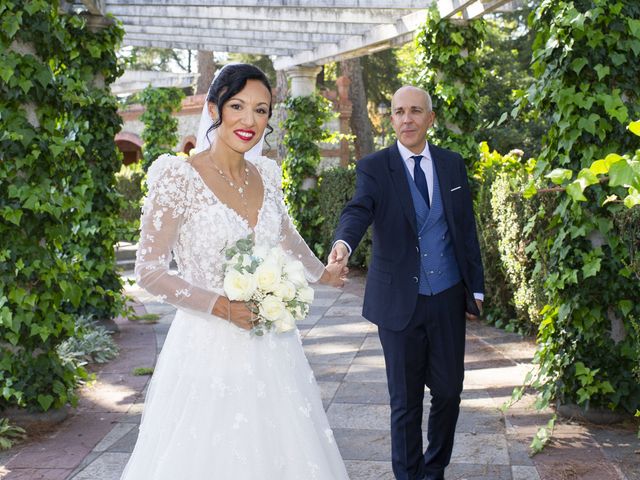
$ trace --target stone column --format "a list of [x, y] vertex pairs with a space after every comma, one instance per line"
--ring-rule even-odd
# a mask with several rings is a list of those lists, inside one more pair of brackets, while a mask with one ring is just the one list
[[[351, 133], [350, 124], [353, 106], [349, 96], [349, 88], [351, 81], [347, 76], [341, 76], [336, 79], [336, 83], [338, 90], [338, 105], [339, 111], [340, 133], [345, 134]], [[350, 160], [349, 141], [345, 139], [340, 141], [340, 166], [347, 166]]]
[[291, 81], [291, 89], [290, 93], [292, 97], [309, 96], [315, 92], [316, 86], [316, 78], [322, 68], [319, 66], [312, 66], [308, 67], [304, 66], [298, 66], [287, 70], [287, 75]]

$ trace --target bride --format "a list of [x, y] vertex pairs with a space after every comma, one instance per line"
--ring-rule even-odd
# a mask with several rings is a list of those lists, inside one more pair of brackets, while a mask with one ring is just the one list
[[[280, 169], [274, 161], [260, 155], [262, 139], [273, 109], [270, 85], [262, 70], [248, 64], [231, 64], [221, 70], [210, 87], [201, 122], [197, 147], [202, 151], [187, 159], [169, 155], [160, 156], [148, 170], [148, 194], [144, 205], [135, 276], [142, 287], [178, 308], [159, 358], [148, 390], [138, 441], [121, 480], [340, 480], [348, 477], [323, 408], [317, 384], [306, 359], [297, 330], [282, 333], [268, 332], [263, 336], [250, 335], [253, 315], [245, 303], [231, 301], [223, 295], [224, 249], [252, 233], [259, 244], [280, 247], [303, 263], [308, 281], [342, 286], [345, 273], [337, 263], [325, 266], [312, 254], [290, 220], [282, 197]], [[172, 252], [178, 266], [178, 275], [168, 273]]]

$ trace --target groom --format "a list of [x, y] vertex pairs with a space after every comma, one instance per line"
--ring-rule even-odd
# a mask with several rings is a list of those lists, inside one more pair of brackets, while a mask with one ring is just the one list
[[[329, 261], [346, 264], [349, 254], [356, 248], [369, 225], [373, 224], [373, 250], [368, 272], [364, 299], [363, 316], [377, 325], [385, 359], [391, 408], [392, 467], [397, 480], [444, 479], [444, 470], [450, 461], [464, 375], [465, 317], [473, 318], [481, 312], [484, 286], [482, 264], [466, 170], [461, 155], [426, 143], [426, 133], [436, 119], [428, 93], [416, 87], [404, 86], [393, 95], [391, 121], [398, 140], [396, 144], [357, 161], [356, 192], [342, 212]], [[428, 446], [423, 454], [422, 430], [423, 402], [425, 385], [430, 389], [431, 401], [427, 432]]]

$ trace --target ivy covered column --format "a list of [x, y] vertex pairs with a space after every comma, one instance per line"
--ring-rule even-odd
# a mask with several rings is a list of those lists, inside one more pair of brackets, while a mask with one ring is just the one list
[[115, 175], [122, 163], [113, 139], [120, 128], [117, 104], [108, 87], [121, 73], [117, 65], [115, 51], [124, 33], [114, 22], [103, 23], [80, 15], [60, 13], [57, 1], [34, 0], [30, 2], [4, 2], [0, 12], [0, 162], [0, 334], [0, 411], [13, 407], [44, 411], [74, 402], [77, 382], [87, 375], [80, 364], [60, 358], [56, 347], [74, 333], [76, 317], [109, 318], [118, 314], [123, 308], [122, 283], [115, 269], [114, 247], [121, 203], [114, 189]]
[[319, 143], [333, 140], [332, 136], [323, 125], [334, 115], [331, 103], [323, 97], [315, 93], [317, 76], [321, 67], [296, 67], [286, 72], [291, 84], [290, 95], [285, 102], [286, 118], [282, 125], [285, 130], [284, 143], [286, 154], [282, 164], [285, 199], [291, 215], [297, 228], [310, 247], [322, 258], [324, 254], [319, 229], [322, 219], [318, 212], [317, 169], [321, 159]]

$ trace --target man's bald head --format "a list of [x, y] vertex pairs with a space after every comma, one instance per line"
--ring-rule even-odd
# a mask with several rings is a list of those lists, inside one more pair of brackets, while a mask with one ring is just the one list
[[409, 85], [406, 85], [399, 88], [394, 94], [392, 98], [391, 106], [393, 112], [393, 107], [396, 102], [396, 98], [406, 92], [412, 92], [415, 94], [421, 94], [424, 98], [424, 105], [427, 111], [432, 111], [432, 101], [430, 95], [424, 90], [418, 87], [413, 86]]

